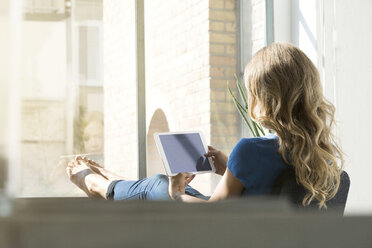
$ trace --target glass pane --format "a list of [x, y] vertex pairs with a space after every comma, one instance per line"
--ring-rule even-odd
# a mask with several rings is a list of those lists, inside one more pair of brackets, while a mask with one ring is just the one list
[[21, 62], [19, 66], [21, 85], [21, 155], [19, 196], [83, 196], [83, 192], [70, 182], [65, 171], [67, 162], [77, 154], [87, 154], [91, 158], [103, 164], [104, 140], [102, 60], [102, 2], [95, 0], [85, 1], [78, 0], [73, 3], [62, 1], [26, 1], [22, 9], [23, 15], [21, 23]]

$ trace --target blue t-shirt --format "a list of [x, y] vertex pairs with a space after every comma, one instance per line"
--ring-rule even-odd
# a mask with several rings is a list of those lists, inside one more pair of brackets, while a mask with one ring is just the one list
[[228, 167], [234, 176], [240, 180], [244, 187], [242, 194], [242, 196], [247, 195], [259, 195], [268, 194], [272, 191], [273, 185], [280, 173], [289, 167], [284, 161], [278, 151], [278, 137], [272, 134], [269, 134], [263, 137], [253, 138], [244, 138], [240, 140], [231, 153], [228, 162]]

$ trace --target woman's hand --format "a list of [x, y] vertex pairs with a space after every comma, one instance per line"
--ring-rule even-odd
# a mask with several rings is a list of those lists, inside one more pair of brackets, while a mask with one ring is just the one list
[[169, 177], [169, 193], [170, 197], [174, 200], [179, 200], [181, 196], [185, 194], [185, 189], [188, 184], [194, 179], [195, 175], [190, 173], [180, 173], [175, 176], [173, 176]]
[[221, 176], [225, 173], [227, 166], [228, 156], [221, 151], [211, 146], [208, 146], [208, 153], [204, 154], [207, 157], [211, 157], [214, 164], [216, 168], [216, 174], [221, 175]]

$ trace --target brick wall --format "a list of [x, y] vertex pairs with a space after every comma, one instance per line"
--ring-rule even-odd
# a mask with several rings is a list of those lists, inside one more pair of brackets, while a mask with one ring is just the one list
[[227, 82], [229, 81], [232, 88], [234, 88], [234, 76], [237, 66], [237, 20], [234, 0], [210, 0], [209, 32], [210, 36], [210, 68], [211, 108], [211, 118], [210, 122], [211, 128], [211, 143], [229, 153], [231, 149], [236, 143], [240, 133], [239, 129], [238, 116], [237, 112], [227, 89]]
[[137, 179], [137, 160], [136, 111], [136, 107], [135, 54], [135, 30], [134, 1], [117, 1], [105, 0], [103, 4], [104, 42], [104, 103], [105, 125], [105, 166], [109, 169], [121, 174], [129, 179]]
[[265, 28], [266, 22], [265, 15], [266, 17], [265, 10], [265, 1], [263, 0], [251, 0], [251, 6], [252, 14], [251, 12], [252, 20], [252, 25], [250, 28], [252, 31], [252, 54], [254, 54], [265, 45]]
[[[209, 0], [210, 11], [209, 18], [209, 25], [210, 45], [209, 49], [210, 55], [210, 78], [211, 100], [210, 104], [211, 108], [210, 114], [211, 144], [229, 154], [240, 137], [240, 119], [227, 88], [227, 82], [230, 82], [231, 87], [234, 89], [234, 74], [236, 73], [237, 65], [237, 24], [236, 1], [232, 0]], [[211, 175], [212, 190], [219, 180], [219, 176]]]

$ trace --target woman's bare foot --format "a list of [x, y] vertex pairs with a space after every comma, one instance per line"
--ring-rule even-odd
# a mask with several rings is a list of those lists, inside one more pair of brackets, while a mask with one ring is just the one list
[[88, 164], [83, 161], [76, 158], [75, 160], [71, 161], [68, 165], [66, 169], [67, 174], [72, 182], [85, 192], [89, 197], [93, 197], [97, 198], [98, 197], [105, 198], [106, 196], [107, 189], [111, 181], [94, 172], [88, 165]]
[[96, 173], [101, 175], [108, 180], [112, 181], [115, 180], [126, 180], [125, 178], [121, 176], [109, 171], [105, 169], [99, 164], [93, 160], [88, 159], [85, 157], [84, 157], [80, 159], [85, 162], [90, 167], [92, 171], [96, 172]]

